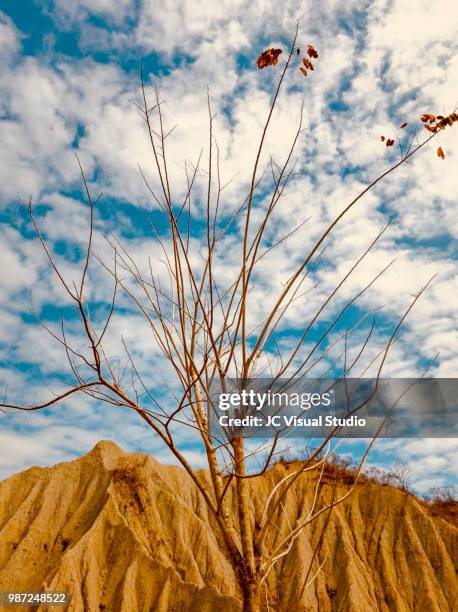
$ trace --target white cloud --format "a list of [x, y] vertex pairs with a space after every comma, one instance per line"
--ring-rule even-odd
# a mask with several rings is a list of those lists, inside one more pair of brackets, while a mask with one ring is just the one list
[[22, 37], [20, 33], [9, 18], [5, 14], [0, 11], [0, 58], [3, 63], [7, 63], [13, 59], [20, 50], [20, 41]]
[[[137, 16], [130, 0], [116, 3], [108, 0], [68, 2], [54, 1], [54, 16], [68, 27], [81, 26], [82, 43], [90, 47], [129, 53], [154, 51], [167, 58], [185, 53], [194, 60], [174, 66], [157, 80], [167, 125], [177, 127], [167, 142], [174, 197], [182, 196], [186, 187], [184, 161], [195, 161], [203, 150], [203, 164], [198, 190], [205, 184], [208, 147], [207, 83], [211, 92], [223, 182], [236, 177], [223, 194], [223, 206], [233, 211], [244, 195], [270, 99], [265, 87], [271, 73], [237, 69], [237, 52], [245, 52], [254, 66], [259, 36], [277, 45], [293, 30], [291, 16], [304, 13], [299, 44], [312, 41], [321, 52], [315, 73], [304, 80], [295, 69], [288, 81], [288, 93], [279, 101], [260, 166], [263, 170], [272, 151], [277, 162], [284, 159], [295, 130], [301, 99], [305, 95], [304, 128], [296, 154], [298, 171], [276, 213], [269, 240], [311, 215], [307, 225], [261, 265], [250, 304], [250, 324], [262, 317], [291, 268], [310, 247], [329, 222], [360, 189], [399, 156], [381, 144], [379, 135], [394, 136], [401, 121], [415, 122], [421, 112], [449, 112], [454, 108], [457, 65], [454, 35], [457, 26], [446, 2], [373, 1], [364, 16], [359, 3], [322, 2], [320, 6], [274, 3], [142, 2]], [[138, 162], [151, 175], [151, 154], [145, 129], [131, 100], [140, 101], [137, 76], [123, 72], [121, 66], [60, 57], [55, 64], [41, 58], [18, 58], [21, 36], [6, 17], [0, 19], [1, 74], [0, 79], [0, 204], [9, 205], [18, 194], [25, 199], [30, 194], [53, 209], [39, 220], [52, 243], [60, 239], [83, 245], [87, 234], [87, 207], [65, 194], [80, 183], [79, 171], [72, 152], [75, 146], [95, 191], [103, 191], [107, 197], [134, 202], [138, 196], [151, 205], [137, 169]], [[413, 295], [436, 271], [440, 274], [409, 318], [404, 338], [394, 346], [386, 374], [411, 375], [418, 369], [417, 356], [427, 358], [441, 352], [437, 375], [455, 375], [458, 364], [457, 320], [453, 305], [457, 289], [456, 258], [451, 245], [444, 251], [433, 240], [457, 239], [456, 211], [458, 136], [456, 126], [441, 134], [427, 149], [366, 196], [335, 231], [323, 267], [304, 288], [320, 280], [317, 290], [295, 303], [286, 321], [290, 326], [303, 325], [392, 213], [397, 221], [341, 291], [334, 305], [325, 312], [334, 313], [394, 257], [395, 265], [360, 301], [366, 311], [384, 304], [388, 316], [400, 315]], [[20, 233], [9, 227], [1, 236], [0, 299], [7, 323], [3, 337], [12, 355], [40, 363], [45, 357], [53, 370], [60, 367], [57, 347], [50, 348], [35, 329], [20, 327], [18, 313], [28, 307], [20, 292], [32, 286], [35, 304], [64, 304], [64, 297], [32, 241], [21, 241]], [[149, 366], [159, 358], [132, 312], [117, 319], [108, 340], [110, 355], [121, 355], [119, 339], [122, 332]], [[223, 241], [215, 261], [215, 273], [223, 284], [233, 278], [239, 258], [237, 237], [231, 235]], [[158, 243], [140, 238], [127, 242], [136, 259], [146, 268], [147, 257], [159, 258]], [[90, 295], [107, 300], [112, 284], [96, 265], [89, 279]], [[110, 35], [92, 31], [85, 20], [90, 13], [110, 20]], [[95, 235], [98, 252], [110, 257], [100, 224]], [[77, 280], [81, 271], [71, 261], [59, 259], [70, 277]], [[331, 101], [349, 105], [350, 111], [335, 112], [328, 109]], [[434, 155], [438, 140], [447, 154], [445, 162]], [[345, 167], [359, 166], [356, 171], [342, 179], [341, 171]], [[198, 245], [192, 245], [193, 261], [198, 262]], [[380, 337], [369, 355], [380, 349]], [[153, 382], [160, 377], [159, 368], [153, 374]], [[196, 197], [194, 212], [202, 209]]]
[[76, 22], [84, 21], [90, 15], [96, 15], [113, 22], [117, 24], [121, 23], [125, 18], [134, 16], [135, 8], [135, 4], [134, 0], [73, 0], [69, 2], [65, 0], [51, 0], [53, 4], [53, 10], [52, 14], [57, 20], [59, 24], [69, 26]]
[[406, 463], [411, 471], [412, 485], [415, 490], [422, 494], [426, 493], [430, 487], [444, 485], [457, 482], [458, 476], [458, 440], [451, 438], [427, 438], [425, 439], [392, 439], [378, 440], [371, 456], [376, 457], [388, 467], [399, 461]]

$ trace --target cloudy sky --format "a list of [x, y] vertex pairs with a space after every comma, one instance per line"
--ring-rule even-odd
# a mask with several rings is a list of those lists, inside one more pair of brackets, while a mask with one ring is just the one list
[[[177, 198], [187, 190], [185, 168], [208, 150], [207, 87], [210, 94], [223, 181], [228, 183], [222, 204], [229, 215], [244, 199], [261, 132], [271, 102], [272, 86], [286, 55], [274, 69], [257, 70], [256, 58], [265, 47], [278, 46], [286, 50], [299, 20], [298, 45], [313, 44], [320, 52], [315, 71], [305, 79], [296, 68], [289, 72], [270, 127], [261, 166], [282, 162], [293, 139], [303, 103], [303, 130], [294, 156], [295, 172], [267, 239], [270, 243], [307, 218], [305, 226], [263, 262], [250, 303], [250, 318], [257, 321], [296, 263], [337, 213], [370, 182], [400, 158], [399, 140], [404, 151], [411, 139], [426, 137], [418, 119], [423, 112], [446, 115], [457, 110], [458, 100], [457, 14], [448, 0], [402, 0], [295, 2], [104, 0], [0, 0], [0, 383], [9, 400], [31, 402], [48, 398], [57, 376], [67, 376], [62, 353], [36, 322], [33, 311], [52, 326], [69, 306], [38, 245], [21, 204], [32, 195], [41, 229], [67, 276], [78, 278], [88, 219], [75, 152], [83, 164], [92, 192], [103, 194], [97, 208], [95, 244], [102, 256], [108, 252], [104, 235], [113, 231], [140, 262], [161, 256], [137, 203], [155, 212], [138, 170], [152, 168], [146, 130], [135, 104], [140, 104], [139, 67], [142, 60], [147, 86], [158, 86], [168, 126], [175, 128], [168, 141], [170, 177]], [[393, 224], [343, 288], [315, 333], [390, 261], [396, 261], [350, 311], [335, 334], [377, 309], [377, 332], [368, 357], [375, 355], [414, 295], [434, 274], [438, 274], [410, 315], [386, 365], [385, 376], [416, 376], [429, 366], [436, 377], [456, 377], [458, 368], [457, 279], [458, 130], [455, 125], [437, 136], [412, 159], [371, 191], [338, 227], [328, 243], [322, 266], [311, 275], [310, 283], [318, 288], [290, 310], [281, 339], [285, 347], [390, 218]], [[142, 449], [167, 462], [171, 458], [136, 418], [79, 397], [44, 413], [0, 415], [0, 478], [35, 464], [48, 465], [88, 451], [100, 438], [111, 438], [128, 450]], [[399, 460], [411, 463], [416, 490], [456, 479], [458, 440], [380, 440], [370, 460], [388, 466]], [[134, 348], [152, 388], [163, 390], [168, 371], [136, 311], [126, 307], [116, 313], [108, 343], [111, 359], [123, 359], [121, 337]], [[234, 270], [238, 230], [233, 231], [216, 263], [221, 279]], [[91, 271], [90, 299], [101, 305], [110, 297], [110, 279], [99, 269]], [[182, 431], [181, 442], [194, 466], [202, 465], [200, 449]], [[198, 190], [203, 171], [196, 185], [195, 218], [203, 213]], [[382, 134], [397, 141], [390, 149], [379, 140]], [[195, 222], [195, 251], [199, 251], [199, 222]], [[76, 344], [82, 332], [69, 324]], [[435, 154], [438, 145], [446, 152], [444, 161]], [[256, 204], [262, 211], [263, 191]]]

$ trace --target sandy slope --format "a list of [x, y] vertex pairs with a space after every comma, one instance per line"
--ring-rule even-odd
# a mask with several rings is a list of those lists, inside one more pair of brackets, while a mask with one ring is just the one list
[[[72, 596], [70, 611], [120, 610], [132, 612], [152, 610], [235, 611], [240, 609], [237, 586], [218, 537], [209, 526], [209, 516], [199, 495], [181, 469], [162, 465], [147, 455], [125, 453], [112, 442], [100, 442], [86, 457], [48, 469], [32, 468], [0, 483], [0, 590], [67, 590]], [[458, 529], [439, 518], [433, 518], [413, 496], [390, 488], [366, 483], [358, 486], [350, 499], [335, 510], [315, 566], [324, 561], [323, 571], [312, 586], [301, 593], [304, 578], [319, 528], [303, 533], [269, 581], [270, 610], [409, 611], [431, 612], [456, 610], [458, 600], [457, 569]], [[304, 476], [295, 486], [278, 521], [279, 531], [285, 533], [291, 520], [308, 511], [313, 487], [309, 477]], [[257, 484], [252, 493], [253, 510], [261, 511], [272, 480], [276, 480], [289, 468], [278, 465]], [[331, 495], [331, 484], [325, 486], [322, 501]]]

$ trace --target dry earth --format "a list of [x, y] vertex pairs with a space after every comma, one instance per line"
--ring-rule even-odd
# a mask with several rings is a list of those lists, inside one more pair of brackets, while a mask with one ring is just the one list
[[[101, 442], [87, 456], [49, 468], [31, 468], [0, 483], [0, 591], [65, 590], [71, 595], [70, 611], [197, 611], [201, 612], [238, 611], [241, 605], [235, 578], [205, 506], [186, 474], [179, 468], [162, 465], [149, 456], [138, 453], [125, 453], [112, 442]], [[426, 506], [410, 494], [374, 483], [359, 483], [349, 499], [334, 510], [314, 566], [324, 565], [315, 582], [301, 593], [314, 545], [321, 531], [319, 523], [313, 530], [304, 532], [270, 578], [268, 597], [271, 611], [397, 611], [442, 612], [456, 610], [458, 599], [457, 571], [458, 529], [449, 522], [431, 515]], [[298, 480], [285, 503], [285, 510], [278, 518], [278, 529], [285, 534], [289, 522], [309, 510], [313, 489], [312, 477], [305, 475]], [[253, 511], [259, 515], [272, 484], [293, 467], [279, 464], [257, 481], [251, 496]], [[323, 487], [321, 504], [330, 499], [333, 486], [330, 482]], [[13, 610], [51, 609], [44, 606], [37, 608], [8, 608]], [[338, 485], [338, 493], [343, 493], [348, 484]]]

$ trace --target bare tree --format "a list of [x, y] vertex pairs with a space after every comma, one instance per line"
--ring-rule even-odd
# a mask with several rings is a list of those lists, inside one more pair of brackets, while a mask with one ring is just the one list
[[409, 489], [411, 481], [411, 469], [407, 463], [403, 462], [398, 462], [392, 466], [392, 472], [401, 489], [406, 491]]
[[441, 486], [435, 486], [430, 488], [425, 496], [425, 500], [430, 503], [457, 503], [457, 487], [454, 485], [443, 485]]
[[[81, 165], [81, 175], [90, 212], [90, 229], [79, 283], [71, 283], [65, 276], [41, 232], [30, 201], [28, 211], [39, 240], [53, 270], [78, 315], [89, 348], [85, 352], [69, 342], [66, 321], [62, 319], [59, 333], [47, 328], [66, 356], [72, 380], [67, 389], [46, 401], [23, 406], [4, 400], [2, 408], [34, 412], [58, 404], [78, 393], [97, 400], [134, 411], [148, 425], [180, 463], [204, 499], [239, 584], [245, 612], [261, 611], [270, 573], [289, 552], [300, 533], [320, 517], [326, 517], [325, 527], [333, 508], [347, 499], [355, 487], [370, 445], [357, 468], [354, 483], [340, 496], [336, 489], [331, 502], [323, 502], [319, 494], [333, 433], [307, 454], [296, 469], [274, 482], [261, 513], [254, 511], [249, 499], [249, 480], [262, 477], [272, 465], [280, 448], [280, 435], [252, 450], [242, 436], [216, 437], [209, 421], [210, 386], [216, 379], [223, 389], [229, 377], [251, 378], [262, 373], [267, 361], [272, 378], [307, 376], [317, 368], [336, 341], [324, 346], [346, 312], [384, 273], [387, 267], [338, 309], [317, 339], [314, 333], [324, 309], [337, 301], [336, 296], [388, 228], [384, 227], [335, 285], [290, 347], [280, 350], [275, 337], [292, 305], [301, 297], [304, 285], [334, 229], [374, 186], [414, 157], [436, 134], [432, 133], [421, 143], [413, 138], [398, 160], [376, 177], [335, 216], [307, 252], [298, 254], [301, 259], [262, 317], [250, 325], [251, 290], [256, 286], [256, 273], [264, 258], [304, 226], [303, 221], [272, 243], [266, 241], [266, 233], [295, 172], [295, 151], [303, 129], [302, 113], [286, 158], [280, 163], [271, 160], [265, 171], [260, 166], [274, 111], [296, 53], [295, 37], [279, 74], [250, 174], [246, 196], [234, 214], [228, 214], [223, 204], [225, 186], [221, 179], [219, 151], [215, 142], [214, 119], [208, 97], [208, 160], [187, 166], [185, 196], [177, 202], [170, 176], [167, 143], [170, 132], [166, 125], [164, 108], [157, 89], [150, 94], [142, 75], [140, 111], [145, 122], [155, 173], [153, 182], [142, 169], [143, 179], [154, 203], [161, 212], [169, 233], [159, 232], [151, 220], [151, 230], [163, 253], [161, 262], [149, 260], [146, 272], [117, 238], [109, 237], [113, 257], [107, 261], [93, 251], [95, 201]], [[180, 394], [173, 406], [163, 406], [152, 393], [128, 344], [123, 340], [127, 370], [115, 367], [103, 344], [120, 294], [136, 308], [149, 326], [152, 342], [159, 347], [173, 372]], [[311, 471], [316, 474], [311, 506], [303, 509], [285, 533], [276, 528], [286, 497], [298, 480]], [[95, 307], [86, 296], [91, 266], [99, 266], [112, 279], [114, 292], [103, 324], [94, 322]], [[176, 427], [188, 427], [202, 442], [210, 476], [195, 472], [177, 443]], [[204, 171], [207, 178], [205, 201], [205, 221], [200, 243], [200, 258], [194, 253], [193, 200], [197, 179]], [[234, 277], [228, 278], [218, 272], [218, 256], [228, 236], [237, 236], [239, 263]], [[427, 286], [428, 282], [414, 297], [371, 363], [377, 363], [377, 382], [381, 375], [389, 352], [407, 316]], [[369, 314], [339, 336], [345, 340], [343, 377], [348, 376], [367, 349], [374, 334], [373, 322], [352, 362], [347, 357], [347, 341], [352, 333], [361, 329]], [[301, 593], [311, 585], [321, 568], [315, 549]], [[265, 206], [258, 205], [256, 195], [270, 187]], [[159, 279], [160, 265], [169, 279], [167, 288]]]

